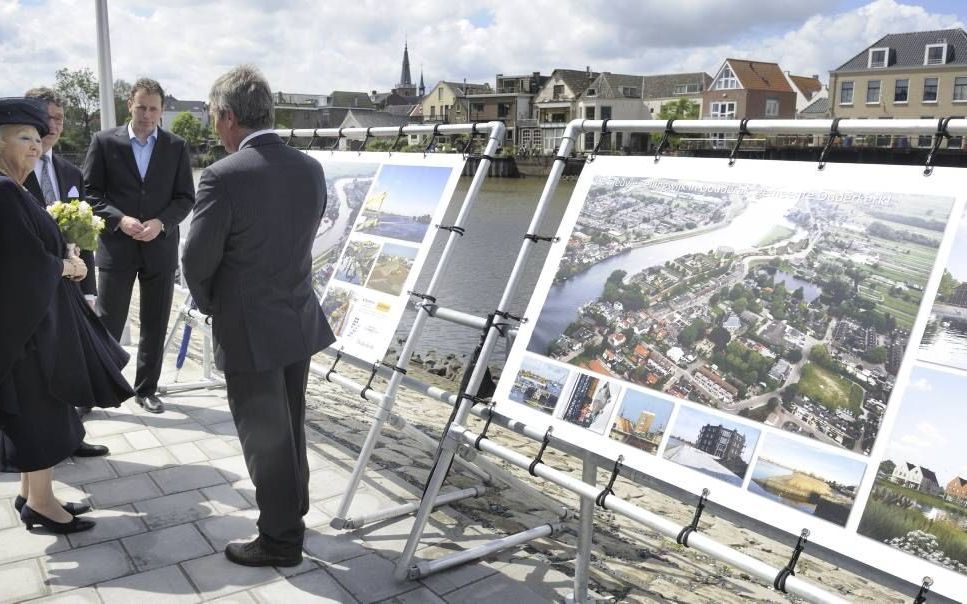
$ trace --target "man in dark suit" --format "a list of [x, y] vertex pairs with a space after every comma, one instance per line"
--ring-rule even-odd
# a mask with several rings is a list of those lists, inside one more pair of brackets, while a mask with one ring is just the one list
[[[85, 189], [81, 171], [67, 160], [53, 153], [53, 148], [58, 141], [63, 130], [65, 115], [65, 101], [59, 94], [48, 88], [42, 87], [29, 90], [23, 96], [46, 101], [47, 105], [49, 132], [42, 140], [42, 159], [36, 163], [33, 172], [28, 175], [24, 185], [43, 206], [49, 205], [56, 201], [67, 201], [71, 199], [85, 199]], [[82, 291], [89, 304], [94, 307], [97, 293], [93, 251], [81, 251], [81, 257], [87, 268], [87, 275], [80, 283]], [[90, 444], [83, 441], [73, 455], [83, 457], [103, 456], [109, 453], [107, 446]], [[82, 415], [90, 411], [89, 406], [79, 410]]]
[[97, 213], [107, 221], [96, 258], [99, 295], [97, 302], [98, 314], [114, 337], [120, 339], [127, 316], [135, 278], [140, 284], [140, 336], [135, 383], [136, 400], [147, 412], [163, 412], [163, 404], [156, 394], [163, 358], [163, 348], [172, 302], [179, 243], [179, 225], [192, 209], [195, 197], [189, 158], [189, 149], [185, 140], [158, 127], [163, 108], [164, 91], [156, 81], [143, 77], [134, 83], [128, 102], [132, 120], [125, 126], [100, 132], [93, 137], [83, 167], [88, 196]]
[[182, 259], [185, 278], [198, 309], [212, 317], [216, 365], [225, 372], [229, 402], [259, 506], [258, 537], [250, 543], [228, 545], [224, 554], [235, 563], [253, 566], [294, 566], [302, 562], [303, 516], [308, 512], [308, 470], [304, 424], [306, 389], [310, 357], [335, 341], [311, 284], [311, 247], [326, 206], [326, 188], [321, 164], [288, 146], [271, 130], [274, 123], [273, 98], [267, 81], [255, 67], [243, 66], [229, 71], [214, 82], [209, 98], [213, 121], [223, 145], [232, 154], [204, 170], [199, 183], [198, 200]]

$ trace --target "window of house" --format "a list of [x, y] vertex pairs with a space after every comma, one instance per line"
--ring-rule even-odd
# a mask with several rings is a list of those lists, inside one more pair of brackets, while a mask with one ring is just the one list
[[675, 86], [673, 90], [673, 95], [679, 95], [692, 94], [701, 92], [701, 85], [697, 83], [692, 83], [688, 84], [680, 84]]
[[923, 102], [928, 103], [936, 102], [938, 98], [938, 77], [924, 78]]
[[589, 132], [584, 134], [584, 149], [589, 152], [594, 150], [594, 140], [595, 136], [593, 132]]
[[736, 102], [712, 102], [710, 105], [710, 117], [713, 119], [734, 119], [736, 108]]
[[430, 115], [431, 117], [435, 117], [436, 113], [436, 107], [437, 106], [434, 105], [430, 106]]
[[505, 118], [510, 115], [511, 103], [499, 103], [497, 108], [498, 110], [497, 114], [499, 118]]
[[[964, 136], [952, 136], [947, 139], [947, 149], [961, 149], [964, 145]], [[951, 119], [964, 119], [964, 116], [951, 116]]]
[[594, 105], [589, 107], [585, 107], [585, 119], [595, 119], [595, 109]]
[[[918, 138], [918, 146], [923, 147], [930, 147], [933, 142], [933, 135], [920, 135]], [[933, 116], [921, 116], [921, 119], [933, 119]]]
[[586, 92], [585, 91], [585, 96], [592, 97], [596, 96], [596, 89], [592, 88], [588, 88]]
[[640, 97], [640, 95], [637, 87], [629, 87], [626, 86], [621, 88], [623, 97], [634, 98]]
[[612, 106], [601, 106], [601, 119], [603, 120], [612, 118]]
[[955, 77], [954, 81], [953, 96], [953, 101], [967, 101], [967, 77]]
[[484, 110], [484, 103], [479, 103], [475, 102], [470, 104], [470, 111], [474, 113], [482, 113]]
[[564, 95], [564, 85], [553, 85], [553, 100], [560, 100]]
[[438, 89], [438, 100], [442, 100], [444, 91], [442, 87]]
[[888, 48], [873, 48], [869, 50], [868, 65], [869, 68], [882, 68], [888, 66], [889, 50]]
[[897, 79], [895, 82], [894, 103], [906, 103], [908, 100], [909, 79]]
[[926, 45], [925, 49], [924, 60], [924, 65], [933, 65], [946, 64], [947, 46], [946, 42], [940, 44], [936, 44]]
[[851, 105], [853, 102], [853, 81], [843, 81], [840, 85], [840, 98], [839, 105]]
[[765, 117], [777, 117], [779, 114], [779, 99], [766, 99], [765, 104]]
[[874, 104], [879, 103], [880, 99], [881, 84], [880, 80], [871, 80], [867, 82], [866, 104]]
[[714, 89], [718, 90], [735, 89], [739, 87], [738, 81], [733, 72], [727, 64], [723, 69], [719, 79], [716, 81]]

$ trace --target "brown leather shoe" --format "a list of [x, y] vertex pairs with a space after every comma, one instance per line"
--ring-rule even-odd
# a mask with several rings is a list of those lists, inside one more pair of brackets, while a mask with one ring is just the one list
[[224, 551], [227, 559], [236, 564], [256, 567], [263, 566], [290, 567], [300, 565], [303, 559], [301, 549], [285, 552], [267, 546], [260, 537], [248, 543], [229, 543]]

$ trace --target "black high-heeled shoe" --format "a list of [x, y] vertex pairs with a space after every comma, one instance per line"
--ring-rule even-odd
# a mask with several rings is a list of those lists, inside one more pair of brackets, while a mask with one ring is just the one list
[[[68, 502], [62, 506], [65, 511], [75, 516], [81, 515], [87, 513], [92, 509], [90, 505], [81, 503]], [[27, 500], [22, 495], [17, 495], [14, 501], [15, 508], [18, 514], [21, 512]]]
[[22, 508], [20, 516], [22, 521], [28, 530], [32, 530], [35, 525], [40, 525], [52, 533], [63, 534], [70, 534], [89, 530], [95, 526], [95, 522], [91, 520], [74, 517], [68, 523], [60, 523], [46, 517], [31, 509], [26, 505]]

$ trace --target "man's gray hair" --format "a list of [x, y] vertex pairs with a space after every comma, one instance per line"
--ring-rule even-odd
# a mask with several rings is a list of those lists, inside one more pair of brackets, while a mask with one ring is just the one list
[[233, 112], [239, 126], [253, 130], [268, 129], [274, 127], [274, 101], [270, 87], [266, 79], [258, 69], [251, 65], [241, 65], [220, 76], [213, 84], [209, 96], [210, 111], [220, 115], [229, 110]]
[[53, 89], [46, 87], [38, 87], [25, 91], [24, 97], [40, 99], [63, 109], [66, 109], [66, 102], [63, 96], [62, 96]]

